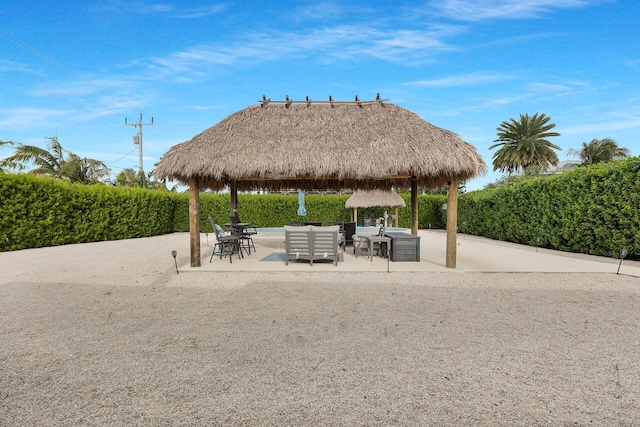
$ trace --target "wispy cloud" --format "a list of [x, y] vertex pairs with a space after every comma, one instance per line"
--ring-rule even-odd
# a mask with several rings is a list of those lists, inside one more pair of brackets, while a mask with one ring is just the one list
[[625, 61], [624, 64], [634, 69], [635, 70], [640, 69], [640, 60], [627, 60], [629, 61]]
[[141, 4], [137, 9], [136, 7], [136, 12], [140, 14], [152, 14], [169, 12], [174, 10], [174, 6], [169, 4], [159, 3], [152, 3], [148, 4]]
[[41, 74], [35, 70], [30, 66], [26, 64], [0, 58], [0, 72], [12, 72], [29, 74], [34, 75]]
[[408, 83], [409, 85], [425, 87], [445, 87], [468, 86], [472, 86], [485, 84], [512, 78], [511, 76], [502, 74], [482, 73], [474, 73], [470, 74], [466, 74], [450, 76], [436, 79], [417, 81]]
[[640, 129], [640, 116], [636, 116], [634, 117], [630, 117], [626, 119], [611, 121], [607, 121], [574, 126], [567, 129], [563, 129], [562, 135], [588, 134], [599, 135], [603, 135], [609, 132], [614, 132], [632, 129]]
[[576, 86], [586, 86], [581, 83], [569, 83], [559, 84], [553, 83], [533, 82], [526, 85], [525, 90], [537, 94], [563, 93], [576, 90]]
[[475, 21], [497, 19], [512, 19], [535, 18], [543, 15], [558, 9], [567, 9], [585, 7], [597, 3], [601, 3], [601, 1], [588, 0], [529, 0], [525, 1], [521, 0], [434, 0], [429, 3], [429, 7], [436, 10], [438, 14], [451, 19], [465, 21]]
[[102, 12], [106, 11], [111, 12], [118, 12], [130, 14], [148, 15], [172, 13], [176, 17], [182, 19], [195, 19], [218, 14], [226, 10], [231, 6], [227, 3], [222, 3], [199, 7], [185, 8], [177, 7], [170, 3], [154, 2], [149, 2], [142, 0], [137, 0], [126, 2], [122, 0], [112, 0], [93, 6], [93, 9]]
[[143, 66], [157, 77], [161, 77], [181, 75], [196, 78], [208, 73], [211, 65], [230, 66], [245, 63], [261, 63], [274, 61], [306, 58], [314, 62], [353, 61], [373, 58], [396, 63], [408, 63], [425, 62], [437, 52], [455, 49], [445, 41], [451, 36], [461, 29], [455, 26], [440, 26], [426, 29], [410, 30], [385, 29], [377, 27], [344, 25], [340, 26], [319, 28], [309, 32], [287, 32], [283, 31], [253, 32], [245, 33], [243, 39], [226, 45], [218, 44], [202, 44], [162, 57], [152, 57], [130, 64], [137, 67]]
[[291, 15], [292, 19], [299, 21], [324, 20], [329, 20], [333, 18], [341, 18], [346, 10], [346, 6], [332, 1], [326, 1], [322, 2], [315, 2], [312, 4], [299, 7], [295, 9], [295, 13]]
[[178, 18], [187, 19], [193, 19], [205, 17], [221, 13], [228, 9], [229, 6], [226, 4], [216, 4], [211, 6], [196, 8], [187, 9], [180, 11], [177, 15]]
[[33, 125], [34, 117], [37, 117], [40, 122], [50, 121], [68, 116], [72, 112], [68, 111], [50, 109], [30, 108], [16, 108], [12, 109], [0, 109], [0, 127], [16, 128]]

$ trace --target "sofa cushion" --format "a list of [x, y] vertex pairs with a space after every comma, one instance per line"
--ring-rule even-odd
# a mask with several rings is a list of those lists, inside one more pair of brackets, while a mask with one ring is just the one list
[[293, 226], [285, 225], [284, 228], [285, 231], [294, 231], [298, 232], [303, 231], [311, 231], [311, 230], [313, 226], [309, 225], [303, 226]]
[[331, 232], [339, 232], [340, 228], [338, 225], [332, 226], [316, 226], [310, 225], [312, 231]]

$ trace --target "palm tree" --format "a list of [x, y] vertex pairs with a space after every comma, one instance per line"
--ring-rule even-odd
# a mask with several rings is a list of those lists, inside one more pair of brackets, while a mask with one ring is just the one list
[[45, 138], [49, 140], [48, 149], [16, 143], [10, 144], [16, 146], [14, 155], [4, 159], [0, 163], [0, 167], [9, 168], [19, 171], [27, 169], [29, 164], [36, 167], [27, 173], [44, 175], [86, 184], [95, 183], [109, 174], [109, 168], [102, 162], [94, 159], [82, 158], [64, 149], [59, 142], [57, 136]]
[[137, 172], [132, 168], [126, 168], [116, 175], [114, 184], [117, 186], [136, 187], [143, 187], [143, 178], [140, 173], [141, 172]]
[[567, 156], [577, 155], [580, 159], [582, 161], [581, 166], [586, 166], [596, 164], [602, 162], [606, 162], [619, 159], [623, 159], [629, 156], [630, 152], [627, 148], [619, 147], [617, 142], [611, 138], [597, 139], [593, 138], [589, 143], [583, 142], [580, 149], [571, 149], [567, 151]]
[[153, 171], [148, 173], [146, 177], [138, 171], [136, 171], [132, 168], [125, 168], [115, 176], [114, 185], [119, 186], [134, 187], [168, 191], [176, 191], [176, 187], [169, 190], [164, 182], [159, 181], [152, 179]]
[[110, 172], [108, 167], [102, 162], [94, 159], [86, 158], [81, 158], [75, 154], [69, 153], [68, 157], [64, 163], [61, 172], [62, 176], [70, 180], [70, 181], [85, 184], [94, 184], [100, 181], [103, 177], [108, 177]]
[[549, 131], [555, 127], [554, 123], [548, 124], [550, 117], [537, 113], [532, 116], [521, 114], [519, 122], [511, 118], [509, 122], [503, 121], [497, 129], [497, 144], [492, 145], [489, 149], [500, 147], [493, 155], [493, 171], [499, 170], [511, 174], [532, 166], [540, 166], [544, 168], [558, 163], [558, 157], [554, 150], [561, 150], [560, 147], [548, 141], [547, 138], [560, 135], [560, 133]]
[[[11, 170], [15, 169], [15, 165], [10, 163], [11, 162], [5, 162], [5, 160], [1, 160], [3, 161], [0, 161], [0, 173], [7, 172]], [[4, 141], [0, 140], [0, 147], [5, 146], [14, 146], [18, 144], [12, 141]]]

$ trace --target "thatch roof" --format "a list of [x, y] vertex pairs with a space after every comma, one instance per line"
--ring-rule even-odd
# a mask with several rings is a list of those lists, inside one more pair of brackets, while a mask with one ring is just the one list
[[415, 177], [420, 187], [438, 188], [453, 180], [465, 180], [486, 172], [486, 165], [473, 146], [465, 142], [455, 133], [432, 125], [408, 110], [387, 102], [373, 101], [353, 103], [259, 104], [234, 113], [215, 125], [189, 140], [173, 147], [163, 155], [154, 173], [157, 179], [171, 179], [187, 184], [191, 178], [199, 178], [201, 188], [222, 189], [233, 180], [238, 180], [238, 189], [243, 190], [263, 188], [339, 189], [409, 187], [411, 177]]
[[375, 190], [361, 190], [355, 192], [349, 197], [345, 203], [345, 208], [349, 209], [375, 207], [381, 206], [388, 207], [405, 207], [406, 205], [403, 198], [393, 191]]

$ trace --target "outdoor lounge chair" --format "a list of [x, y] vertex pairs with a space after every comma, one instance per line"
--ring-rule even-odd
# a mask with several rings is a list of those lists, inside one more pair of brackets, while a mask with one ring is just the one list
[[212, 253], [210, 259], [210, 264], [214, 255], [220, 255], [220, 260], [224, 256], [229, 256], [230, 263], [232, 263], [232, 256], [237, 253], [240, 260], [242, 256], [239, 237], [233, 234], [227, 235], [221, 227], [217, 225], [211, 217], [208, 218], [212, 226], [216, 238], [216, 242], [213, 247]]
[[285, 232], [285, 265], [288, 265], [290, 260], [308, 260], [313, 267], [314, 260], [330, 260], [337, 266], [340, 254], [339, 239], [339, 226], [333, 226], [323, 227], [321, 226], [284, 226]]

